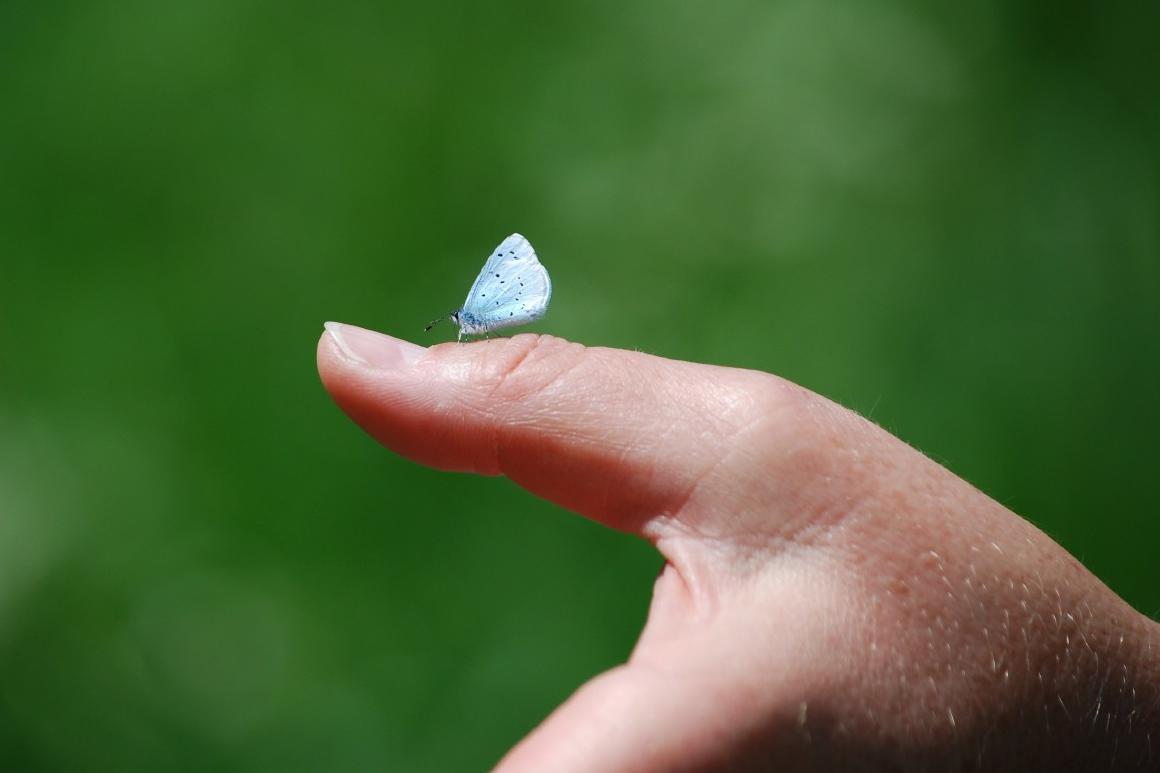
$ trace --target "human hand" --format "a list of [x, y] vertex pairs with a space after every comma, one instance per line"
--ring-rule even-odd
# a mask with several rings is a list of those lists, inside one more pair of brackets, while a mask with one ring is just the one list
[[627, 663], [589, 681], [499, 764], [502, 771], [868, 770], [1154, 770], [1160, 759], [1160, 642], [1157, 624], [1134, 611], [1042, 532], [880, 428], [816, 394], [766, 373], [681, 362], [532, 335], [426, 348], [361, 329], [329, 323], [317, 350], [321, 379], [343, 410], [384, 445], [413, 460], [442, 469], [506, 475], [527, 490], [614, 528], [648, 538], [665, 558], [644, 630]]

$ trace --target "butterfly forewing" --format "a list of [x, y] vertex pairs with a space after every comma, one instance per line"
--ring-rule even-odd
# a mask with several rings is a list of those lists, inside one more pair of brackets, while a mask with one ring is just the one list
[[463, 310], [484, 322], [489, 330], [524, 323], [540, 318], [546, 310], [551, 294], [551, 284], [548, 275], [528, 241], [519, 234], [512, 234], [499, 245], [489, 258], [468, 294]]

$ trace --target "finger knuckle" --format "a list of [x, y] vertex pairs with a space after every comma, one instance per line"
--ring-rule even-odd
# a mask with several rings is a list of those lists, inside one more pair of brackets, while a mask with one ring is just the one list
[[482, 367], [487, 371], [483, 381], [490, 385], [490, 397], [503, 402], [525, 400], [535, 395], [545, 393], [579, 365], [585, 350], [584, 346], [551, 336], [530, 334], [516, 336], [508, 340], [485, 358]]

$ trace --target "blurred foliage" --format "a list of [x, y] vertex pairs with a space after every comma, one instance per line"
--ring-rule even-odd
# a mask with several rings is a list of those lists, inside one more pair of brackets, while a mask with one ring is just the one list
[[323, 319], [335, 318], [423, 341], [422, 323], [458, 304], [488, 250], [513, 229], [529, 235], [555, 279], [554, 308], [536, 329], [586, 342], [774, 371], [862, 411], [1045, 529], [1143, 612], [1160, 610], [1155, 483], [1160, 412], [1160, 113], [1157, 3], [889, 1], [456, 3], [4, 0], [0, 5], [0, 767], [6, 770], [441, 770], [485, 768], [585, 678], [624, 659], [641, 625], [658, 560], [646, 545], [582, 521], [500, 480], [432, 473], [381, 450], [340, 415], [318, 384], [312, 357]]

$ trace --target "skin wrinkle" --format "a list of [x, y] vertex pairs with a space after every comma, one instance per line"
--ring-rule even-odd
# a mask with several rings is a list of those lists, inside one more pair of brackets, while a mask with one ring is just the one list
[[[595, 422], [578, 421], [575, 415], [552, 416], [543, 412], [528, 415], [526, 405], [536, 402], [530, 399], [532, 395], [549, 396], [557, 384], [572, 378], [584, 379], [582, 368], [590, 364], [594, 350], [546, 336], [517, 336], [514, 340], [523, 344], [515, 357], [501, 363], [498, 369], [481, 376], [481, 380], [494, 380], [484, 404], [500, 406], [485, 411], [486, 425], [491, 429], [493, 456], [497, 472], [519, 481], [523, 478], [515, 461], [525, 457], [528, 439], [550, 440], [573, 451], [577, 449], [577, 440], [591, 448], [593, 459], [607, 453], [608, 445], [598, 446], [589, 433], [577, 431], [572, 433], [544, 431], [544, 418], [561, 428], [590, 425], [599, 426], [599, 416], [594, 416]], [[625, 443], [620, 446], [622, 458], [631, 451], [631, 444]], [[564, 367], [549, 367], [550, 362], [563, 360]]]
[[[487, 410], [487, 415], [490, 432], [490, 446], [495, 468], [500, 474], [506, 474], [510, 467], [504, 463], [506, 449], [510, 448], [513, 427], [503, 414], [510, 414], [513, 404], [517, 406], [533, 393], [546, 394], [550, 392], [552, 385], [575, 371], [584, 360], [585, 347], [545, 336], [517, 336], [503, 347], [493, 347], [500, 350], [499, 361], [485, 359], [481, 367], [480, 382], [491, 382], [483, 405], [498, 405], [501, 411]], [[564, 367], [546, 368], [546, 363], [561, 356], [561, 347], [569, 356], [564, 357]], [[517, 431], [535, 425], [530, 422], [522, 427], [516, 426]]]
[[[691, 612], [698, 616], [703, 606], [713, 609], [720, 594], [716, 589], [735, 587], [745, 582], [767, 567], [769, 559], [762, 551], [770, 549], [767, 543], [750, 551], [738, 551], [738, 546], [723, 538], [702, 536], [685, 530], [680, 521], [673, 520], [667, 533], [655, 540], [656, 547], [666, 558], [686, 588], [693, 603]], [[790, 551], [789, 543], [773, 552], [782, 557]]]
[[[634, 431], [631, 441], [621, 445], [617, 452], [617, 458], [614, 466], [627, 468], [631, 466], [634, 471], [634, 476], [640, 480], [642, 489], [650, 491], [665, 489], [668, 472], [647, 450], [650, 445], [650, 428], [642, 426]], [[613, 486], [605, 486], [601, 506], [603, 512], [612, 512], [616, 491]], [[648, 513], [643, 512], [637, 517], [640, 523], [646, 523], [654, 517]], [[673, 493], [672, 498], [679, 498], [679, 493]]]
[[[545, 337], [523, 338], [519, 337], [501, 351], [508, 361], [499, 363], [495, 373], [487, 373], [489, 364], [486, 354], [480, 366], [492, 383], [488, 393], [486, 402], [493, 403], [498, 397], [501, 404], [508, 402], [512, 397], [504, 398], [504, 391], [515, 373], [525, 378], [527, 369], [525, 365], [535, 353], [542, 352], [547, 343]], [[509, 352], [510, 348], [515, 348], [518, 344], [519, 348], [513, 356]], [[516, 392], [515, 400], [519, 399], [521, 390], [511, 390]], [[542, 385], [537, 387], [537, 391], [546, 391]], [[575, 367], [575, 359], [568, 368]]]
[[659, 542], [660, 534], [656, 533], [667, 525], [675, 525], [685, 534], [701, 538], [710, 538], [715, 536], [701, 530], [693, 521], [701, 521], [695, 502], [696, 495], [706, 484], [737, 451], [739, 441], [752, 431], [753, 427], [738, 426], [729, 428], [730, 435], [723, 438], [724, 453], [708, 460], [707, 465], [698, 470], [677, 495], [672, 507], [666, 511], [671, 514], [671, 518], [659, 522], [655, 529], [649, 522], [642, 527], [642, 534]]
[[[694, 421], [701, 416], [713, 416], [716, 421], [703, 421], [699, 431], [701, 449], [723, 448], [723, 452], [712, 456], [702, 462], [703, 466], [689, 475], [689, 480], [674, 491], [673, 500], [664, 510], [646, 519], [642, 524], [641, 533], [659, 546], [667, 529], [678, 528], [681, 533], [704, 539], [714, 539], [716, 535], [702, 532], [694, 523], [702, 520], [697, 503], [698, 494], [708, 485], [715, 482], [720, 470], [735, 459], [736, 454], [745, 452], [745, 437], [761, 429], [760, 422], [767, 419], [768, 414], [753, 414], [754, 401], [745, 390], [720, 385], [707, 396], [697, 395], [700, 409], [691, 411]], [[665, 437], [689, 434], [689, 426], [670, 425], [661, 430], [661, 448], [666, 445]], [[730, 539], [736, 544], [736, 533], [730, 530]], [[718, 519], [722, 516], [718, 509], [712, 515]], [[727, 519], [723, 524], [727, 527], [733, 522]], [[769, 548], [768, 540], [760, 547]], [[750, 420], [756, 415], [758, 422]]]
[[[783, 423], [779, 411], [769, 410], [757, 414], [757, 420], [745, 426], [738, 426], [735, 436], [722, 438], [722, 445], [729, 450], [698, 477], [690, 488], [687, 500], [675, 511], [674, 516], [656, 523], [656, 528], [649, 527], [653, 533], [659, 533], [660, 529], [676, 527], [687, 537], [711, 544], [724, 545], [720, 555], [734, 562], [743, 561], [755, 571], [768, 563], [772, 557], [792, 547], [799, 547], [820, 542], [819, 533], [836, 527], [835, 523], [828, 523], [822, 528], [818, 528], [816, 522], [807, 517], [796, 519], [808, 524], [808, 528], [786, 534], [784, 528], [770, 534], [767, 522], [760, 524], [761, 528], [753, 530], [758, 536], [753, 540], [748, 539], [749, 529], [740, 532], [729, 528], [729, 522], [725, 521], [726, 535], [705, 533], [694, 526], [692, 521], [700, 519], [693, 514], [698, 506], [696, 499], [708, 481], [721, 470], [735, 464], [735, 454], [747, 445], [744, 441], [750, 436], [765, 435], [776, 437], [785, 433], [771, 427]], [[767, 502], [771, 495], [754, 495], [753, 500], [741, 509], [751, 512], [747, 520], [754, 520], [758, 513], [765, 513], [768, 508]], [[715, 492], [710, 492], [705, 496], [711, 501], [715, 496]], [[739, 553], [737, 547], [743, 547], [748, 549]], [[665, 552], [659, 539], [657, 545]], [[752, 454], [757, 458], [761, 458], [761, 454]], [[733, 575], [737, 574], [735, 565]]]
[[[803, 485], [792, 491], [780, 485], [763, 485], [749, 495], [752, 526], [761, 531], [768, 531], [770, 524], [759, 517], [768, 509], [768, 501], [778, 501], [781, 520], [775, 530], [782, 543], [793, 541], [808, 544], [820, 543], [824, 535], [858, 511], [858, 495], [836, 500], [829, 492], [831, 488], [823, 480], [837, 473], [830, 463], [828, 453], [805, 439], [794, 414], [795, 405], [775, 413], [769, 412], [759, 418], [747, 435], [763, 438], [756, 451], [751, 453], [751, 458], [758, 459], [773, 457], [777, 459], [767, 475], [755, 470], [753, 475], [774, 480], [793, 478], [824, 482], [820, 484]], [[730, 537], [737, 539], [739, 535], [733, 532]]]
[[[373, 382], [371, 387], [377, 401], [385, 407], [406, 410], [411, 413], [427, 415], [439, 420], [429, 422], [426, 431], [428, 439], [436, 446], [457, 447], [462, 444], [462, 438], [470, 435], [481, 422], [477, 420], [490, 414], [483, 404], [471, 399], [472, 392], [464, 394], [452, 388], [400, 392], [393, 379], [386, 378]], [[451, 383], [470, 382], [472, 369], [469, 364], [447, 362], [428, 356], [413, 366], [431, 380]], [[499, 472], [488, 464], [487, 454], [472, 453], [468, 461], [468, 469], [478, 474], [495, 475]], [[448, 344], [443, 347], [454, 347], [458, 344]], [[442, 347], [432, 347], [433, 351]]]

